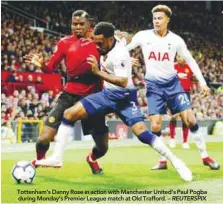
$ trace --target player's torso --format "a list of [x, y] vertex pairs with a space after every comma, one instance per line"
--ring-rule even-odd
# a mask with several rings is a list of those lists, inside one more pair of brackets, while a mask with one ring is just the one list
[[169, 31], [165, 37], [160, 37], [155, 34], [154, 30], [146, 30], [148, 31], [144, 31], [143, 42], [142, 40], [141, 46], [147, 70], [146, 69], [146, 74], [145, 78], [150, 80], [165, 81], [166, 79], [170, 79], [174, 77], [176, 74], [176, 72], [174, 68], [174, 60], [177, 50], [178, 44], [178, 40], [176, 36], [176, 35]]
[[64, 49], [65, 63], [67, 70], [68, 81], [67, 82], [64, 88], [64, 90], [70, 93], [73, 93], [78, 95], [85, 96], [92, 93], [98, 92], [101, 88], [102, 82], [101, 84], [101, 79], [92, 73], [89, 65], [86, 60], [91, 54], [95, 56], [99, 57], [99, 54], [96, 48], [96, 45], [89, 39], [77, 39], [76, 37], [72, 36], [68, 36], [68, 37], [64, 39]]
[[89, 57], [90, 54], [95, 55], [95, 53], [97, 53], [96, 45], [89, 39], [83, 39], [85, 38], [78, 39], [75, 37], [71, 37], [65, 40], [64, 39], [65, 45], [65, 51], [64, 49], [65, 55], [65, 62], [67, 69], [68, 75], [78, 75], [78, 69], [81, 65], [82, 63], [86, 62], [86, 58]]

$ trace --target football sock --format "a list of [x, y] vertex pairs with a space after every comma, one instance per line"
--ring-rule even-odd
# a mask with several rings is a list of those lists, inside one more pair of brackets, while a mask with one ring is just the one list
[[[161, 163], [165, 163], [167, 158], [172, 161], [172, 160], [176, 158], [173, 154], [163, 142], [161, 138], [156, 136], [156, 135], [149, 132], [150, 131], [146, 131], [142, 133], [138, 136], [138, 138], [139, 140], [144, 143], [149, 145], [157, 152], [161, 155], [162, 155], [162, 158]], [[164, 157], [164, 161], [163, 159]]]
[[142, 133], [138, 136], [138, 138], [142, 143], [144, 143], [150, 145], [154, 142], [153, 141], [157, 136], [156, 135], [151, 133], [152, 132], [146, 131]]
[[173, 139], [175, 138], [176, 132], [175, 133], [176, 125], [176, 121], [170, 121], [169, 126], [170, 134], [170, 138]]
[[198, 124], [195, 124], [194, 126], [190, 128], [192, 137], [195, 142], [196, 145], [200, 153], [202, 159], [206, 158], [207, 156], [208, 158], [208, 154], [206, 150], [206, 146], [204, 138], [202, 135], [202, 133], [200, 129], [199, 128]]
[[165, 160], [160, 160], [160, 163], [166, 163], [166, 159], [166, 158], [170, 160], [171, 162], [175, 160], [173, 159], [176, 159], [176, 157], [164, 143], [161, 138], [157, 137], [155, 137], [154, 141], [153, 139], [153, 144], [151, 145], [161, 156], [162, 154], [162, 158], [165, 158]]
[[55, 142], [56, 142], [53, 152], [53, 157], [54, 157], [58, 160], [62, 160], [64, 150], [68, 142], [68, 138], [72, 135], [74, 126], [74, 122], [68, 120], [64, 118], [63, 117], [61, 125], [59, 127], [57, 135], [55, 138]]
[[187, 143], [188, 139], [189, 128], [184, 124], [182, 125], [183, 133], [183, 143]]
[[50, 146], [50, 142], [41, 142], [39, 139], [36, 143], [36, 156], [37, 160], [40, 160], [45, 157], [45, 155], [48, 150]]
[[[166, 158], [160, 154], [159, 157], [159, 162], [161, 163], [165, 163], [166, 162]], [[164, 138], [160, 135], [162, 135], [161, 132], [162, 131], [157, 132], [151, 132], [156, 135], [162, 140]]]

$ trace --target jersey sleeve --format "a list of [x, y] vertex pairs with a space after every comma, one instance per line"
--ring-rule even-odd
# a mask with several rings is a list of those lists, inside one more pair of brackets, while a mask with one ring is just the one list
[[183, 39], [181, 37], [179, 40], [179, 45], [177, 49], [177, 53], [182, 57], [183, 57], [193, 73], [195, 75], [199, 82], [201, 86], [206, 85], [206, 82], [204, 78], [198, 65], [192, 56], [187, 48], [187, 47]]
[[64, 44], [63, 40], [61, 40], [57, 43], [56, 48], [53, 54], [49, 60], [50, 61], [47, 61], [44, 65], [44, 69], [43, 67], [44, 72], [52, 73], [55, 69], [56, 70], [64, 57], [65, 42]]
[[121, 77], [128, 78], [129, 71], [131, 68], [131, 60], [130, 56], [128, 52], [123, 52], [122, 54], [113, 61], [112, 66], [113, 64], [114, 75], [118, 77]]
[[127, 49], [130, 51], [135, 48], [139, 46], [141, 46], [142, 35], [142, 31], [141, 31], [137, 33], [133, 36], [133, 37], [131, 41], [127, 46]]

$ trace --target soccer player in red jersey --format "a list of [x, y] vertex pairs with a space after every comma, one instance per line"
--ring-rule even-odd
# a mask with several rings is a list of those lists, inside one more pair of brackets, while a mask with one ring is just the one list
[[[180, 82], [188, 97], [190, 100], [190, 90], [192, 86], [193, 83], [192, 82], [193, 73], [190, 68], [186, 63], [184, 59], [178, 55], [177, 56], [176, 58], [177, 62], [174, 66], [175, 70], [176, 69]], [[176, 114], [172, 116], [172, 117], [169, 124], [170, 134], [170, 146], [171, 148], [175, 148], [176, 145], [175, 140], [175, 136], [176, 132], [175, 131], [177, 120], [177, 119], [179, 116], [179, 114]], [[183, 141], [182, 146], [184, 149], [188, 149], [190, 148], [187, 141], [188, 141], [188, 138], [189, 128], [182, 122], [183, 137]]]
[[[45, 62], [43, 60], [38, 54], [31, 53], [24, 57], [26, 62], [27, 63], [31, 63], [42, 69], [46, 72], [53, 72], [58, 67], [62, 60], [65, 60], [65, 64], [67, 68], [67, 82], [64, 87], [63, 92], [59, 97], [56, 106], [52, 109], [47, 118], [42, 132], [36, 144], [36, 152], [37, 154], [36, 159], [40, 160], [44, 158], [46, 153], [49, 148], [49, 143], [55, 139], [57, 141], [64, 141], [64, 138], [54, 137], [57, 133], [64, 111], [68, 108], [72, 106], [82, 98], [90, 94], [100, 91], [102, 87], [102, 82], [99, 77], [95, 76], [91, 70], [91, 66], [87, 63], [87, 58], [91, 55], [95, 56], [98, 61], [100, 56], [95, 43], [90, 38], [90, 29], [89, 14], [83, 10], [77, 10], [72, 15], [72, 22], [71, 26], [72, 30], [72, 34], [61, 39], [57, 44], [56, 49], [49, 61]], [[90, 155], [88, 155], [87, 160], [92, 170], [92, 174], [101, 174], [102, 171], [95, 160], [103, 156], [107, 152], [108, 146], [108, 129], [105, 123], [105, 118], [104, 114], [99, 114], [88, 118], [88, 119], [82, 121], [83, 132], [86, 135], [91, 133], [96, 145], [93, 148], [93, 149]], [[33, 162], [35, 166], [35, 159]]]

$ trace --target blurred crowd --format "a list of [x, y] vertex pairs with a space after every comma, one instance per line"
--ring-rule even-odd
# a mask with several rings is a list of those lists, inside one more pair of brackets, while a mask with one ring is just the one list
[[[195, 85], [192, 90], [192, 94], [191, 101], [196, 114], [199, 119], [215, 118], [223, 118], [223, 90], [222, 86], [223, 82], [223, 39], [221, 35], [223, 31], [220, 21], [220, 14], [212, 13], [200, 9], [199, 2], [195, 3], [192, 12], [189, 2], [184, 2], [184, 7], [178, 5], [182, 2], [173, 2], [168, 4], [173, 8], [173, 16], [170, 26], [171, 30], [179, 34], [183, 37], [195, 59], [196, 59], [206, 80], [210, 86], [214, 83], [221, 84], [220, 88], [213, 90], [211, 96], [203, 98], [199, 92], [199, 87]], [[61, 33], [66, 34], [70, 34], [71, 15], [74, 10], [82, 8], [88, 11], [93, 17], [99, 21], [109, 21], [113, 23], [117, 29], [127, 31], [133, 34], [139, 30], [152, 28], [152, 20], [150, 10], [157, 3], [148, 1], [142, 2], [71, 2], [66, 1], [60, 2], [7, 2], [30, 13], [49, 23], [49, 29]], [[6, 82], [23, 82], [26, 80], [34, 81], [30, 77], [23, 79], [18, 72], [42, 72], [39, 68], [24, 62], [23, 56], [31, 52], [36, 52], [41, 54], [45, 60], [49, 59], [53, 52], [57, 41], [62, 37], [60, 36], [49, 35], [30, 28], [32, 22], [12, 13], [8, 12], [2, 8], [1, 19], [1, 71], [9, 71], [12, 73]], [[23, 90], [15, 90], [11, 96], [3, 92], [1, 96], [1, 102], [2, 108], [1, 112], [2, 118], [2, 123], [11, 119], [44, 119], [49, 111], [54, 105], [58, 95], [54, 96], [52, 91], [37, 93], [34, 87], [30, 86]], [[138, 89], [138, 101], [141, 107], [143, 114], [147, 116], [147, 109], [146, 92], [143, 77], [145, 73], [145, 67], [141, 50], [137, 48], [131, 53], [132, 57], [139, 59], [140, 67], [133, 67], [133, 79], [134, 83]], [[56, 72], [61, 74], [65, 80], [66, 76], [66, 67], [62, 61], [59, 68]], [[107, 119], [116, 119], [117, 117], [113, 114], [109, 114]], [[41, 83], [41, 77], [36, 81], [34, 83]], [[167, 114], [166, 118], [170, 117]]]

